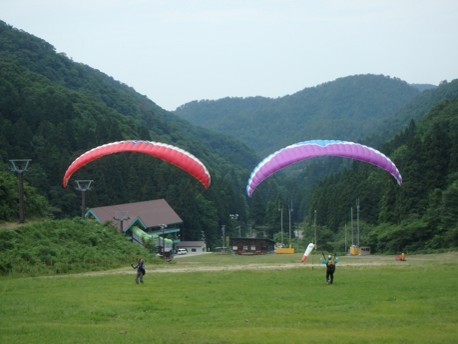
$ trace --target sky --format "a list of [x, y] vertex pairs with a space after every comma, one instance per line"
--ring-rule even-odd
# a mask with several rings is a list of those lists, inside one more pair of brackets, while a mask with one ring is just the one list
[[194, 100], [260, 96], [277, 98], [342, 77], [359, 74], [376, 74], [399, 78], [409, 83], [437, 84], [458, 78], [458, 1], [453, 0], [192, 0], [0, 0], [0, 20], [45, 40], [74, 61], [91, 66], [130, 86], [165, 109], [173, 111], [179, 106]]

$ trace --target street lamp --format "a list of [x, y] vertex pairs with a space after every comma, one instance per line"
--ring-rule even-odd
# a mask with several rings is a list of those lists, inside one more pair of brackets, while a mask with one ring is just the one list
[[[234, 225], [234, 221], [235, 222], [238, 220], [239, 216], [239, 214], [229, 214], [229, 216], [231, 220], [231, 222], [232, 232], [235, 233], [235, 229], [236, 229]], [[239, 237], [241, 237], [241, 228], [239, 232]]]
[[344, 245], [345, 249], [345, 255], [347, 255], [347, 225], [346, 223], [344, 228], [345, 232], [345, 241]]
[[359, 248], [360, 244], [360, 233], [359, 220], [360, 208], [359, 197], [356, 201], [357, 215], [357, 245]]
[[281, 214], [280, 219], [281, 225], [280, 223], [281, 227], [281, 244], [283, 244], [283, 206], [281, 205], [278, 210], [279, 210]]
[[291, 249], [291, 214], [293, 211], [293, 207], [292, 202], [291, 200], [291, 205], [288, 210], [289, 210], [289, 246]]
[[167, 228], [167, 225], [165, 224], [160, 224], [160, 226], [162, 233], [162, 257], [165, 258], [165, 228]]
[[223, 225], [222, 226], [221, 228], [222, 232], [222, 248], [221, 252], [226, 251], [225, 246], [225, 227], [227, 226]]
[[79, 190], [82, 194], [82, 207], [81, 205], [82, 219], [86, 218], [85, 217], [86, 203], [86, 199], [85, 195], [86, 191], [90, 191], [91, 189], [91, 185], [93, 181], [94, 180], [76, 180], [77, 187], [75, 188], [78, 192]]
[[8, 161], [12, 164], [11, 171], [18, 173], [19, 200], [19, 222], [24, 224], [25, 218], [24, 195], [24, 189], [23, 184], [24, 182], [23, 175], [28, 169], [29, 164], [32, 159], [13, 159]]
[[354, 237], [353, 220], [353, 207], [351, 207], [350, 215], [351, 217], [351, 222], [350, 220], [351, 226], [351, 246], [354, 246]]

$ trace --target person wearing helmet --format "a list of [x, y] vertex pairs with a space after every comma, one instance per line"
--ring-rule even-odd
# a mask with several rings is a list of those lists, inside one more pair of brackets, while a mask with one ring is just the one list
[[331, 254], [327, 256], [326, 260], [323, 254], [323, 259], [320, 259], [320, 262], [326, 265], [326, 284], [333, 284], [333, 277], [335, 270], [336, 265], [339, 261], [339, 258], [337, 257], [332, 258]]

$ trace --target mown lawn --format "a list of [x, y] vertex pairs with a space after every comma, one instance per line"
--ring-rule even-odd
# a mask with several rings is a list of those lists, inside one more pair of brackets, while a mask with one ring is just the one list
[[[342, 265], [336, 272], [334, 285], [328, 287], [324, 281], [324, 268], [295, 268], [280, 270], [258, 270], [175, 273], [148, 271], [143, 285], [134, 284], [134, 272], [130, 275], [35, 277], [14, 278], [4, 277], [0, 279], [0, 343], [401, 343], [456, 343], [458, 338], [458, 309], [456, 289], [458, 285], [458, 262], [455, 255], [436, 255], [437, 259], [414, 259], [396, 264], [373, 266]], [[212, 256], [177, 259], [172, 267], [215, 264], [222, 259], [226, 265], [243, 263], [242, 257]], [[259, 258], [270, 264], [278, 259], [273, 256]], [[247, 262], [255, 261], [256, 257], [247, 257]], [[278, 257], [281, 262], [290, 258]]]

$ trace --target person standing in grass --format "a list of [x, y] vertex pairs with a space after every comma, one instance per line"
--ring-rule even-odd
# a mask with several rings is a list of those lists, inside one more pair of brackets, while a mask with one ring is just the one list
[[331, 255], [328, 255], [327, 259], [326, 260], [323, 254], [323, 258], [319, 260], [321, 261], [320, 262], [326, 265], [326, 284], [333, 284], [333, 276], [335, 271], [336, 265], [339, 261], [339, 257], [334, 257], [334, 260]]
[[136, 265], [131, 264], [132, 268], [137, 269], [137, 273], [136, 278], [135, 280], [137, 284], [142, 283], [143, 283], [143, 276], [144, 276], [146, 272], [144, 262], [142, 258], [139, 258]]

